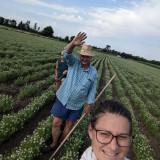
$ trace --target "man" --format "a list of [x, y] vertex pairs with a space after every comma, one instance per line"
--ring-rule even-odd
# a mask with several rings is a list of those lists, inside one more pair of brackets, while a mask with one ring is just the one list
[[[93, 55], [92, 51], [92, 47], [89, 45], [83, 44], [85, 39], [87, 38], [86, 33], [82, 32], [84, 33], [79, 32], [75, 37], [66, 47], [63, 52], [65, 58], [68, 65], [68, 72], [67, 77], [64, 82], [56, 93], [57, 99], [50, 113], [54, 116], [52, 128], [52, 136], [53, 142], [47, 147], [46, 147], [44, 151], [45, 153], [50, 151], [55, 150], [58, 145], [59, 138], [60, 134], [60, 128], [62, 124], [62, 121], [65, 120], [66, 122], [65, 126], [63, 131], [61, 140], [63, 140], [71, 130], [73, 128], [74, 124], [80, 117], [83, 111], [87, 114], [90, 110], [94, 102], [95, 95], [96, 93], [97, 77], [97, 73], [96, 69], [92, 66], [90, 65], [90, 61]], [[79, 52], [80, 56], [79, 60], [72, 52], [75, 46], [79, 46], [82, 45], [81, 51]], [[85, 109], [84, 107], [85, 104]]]
[[67, 75], [68, 66], [64, 58], [63, 52], [61, 52], [61, 59], [57, 60], [56, 64], [55, 73], [56, 88], [56, 92], [57, 91], [66, 77]]

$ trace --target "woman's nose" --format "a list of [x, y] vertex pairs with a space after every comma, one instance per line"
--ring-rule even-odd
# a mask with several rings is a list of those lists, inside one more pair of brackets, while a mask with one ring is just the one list
[[112, 140], [109, 144], [110, 147], [113, 151], [118, 149], [119, 145], [118, 145], [116, 137], [112, 137], [114, 138]]

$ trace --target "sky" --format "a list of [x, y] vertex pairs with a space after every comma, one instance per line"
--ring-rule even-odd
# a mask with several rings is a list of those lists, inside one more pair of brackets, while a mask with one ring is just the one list
[[85, 43], [96, 47], [105, 48], [107, 44], [113, 49], [117, 51], [123, 52], [137, 56], [142, 57], [148, 60], [153, 60], [160, 61], [160, 0], [0, 0], [0, 16], [9, 19], [15, 19], [18, 23], [21, 21], [25, 22], [30, 19], [31, 23], [30, 26], [33, 27], [35, 23], [42, 29], [48, 26], [52, 26], [54, 32], [54, 36], [65, 38], [67, 36], [71, 37], [77, 35], [78, 32], [84, 32], [88, 35]]

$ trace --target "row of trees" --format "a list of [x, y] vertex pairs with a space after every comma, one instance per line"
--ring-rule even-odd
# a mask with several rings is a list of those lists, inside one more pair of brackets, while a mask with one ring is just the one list
[[74, 37], [75, 36], [68, 37], [70, 36], [65, 36], [67, 37], [63, 38], [56, 36], [52, 35], [54, 34], [54, 31], [52, 27], [50, 26], [45, 27], [44, 29], [40, 30], [40, 27], [36, 24], [38, 23], [34, 23], [33, 27], [31, 27], [30, 23], [32, 22], [28, 20], [25, 22], [20, 21], [20, 22], [21, 23], [17, 24], [16, 20], [12, 19], [13, 20], [9, 19], [5, 19], [4, 17], [0, 17], [0, 25], [4, 25], [10, 27], [15, 28], [17, 29], [26, 31], [39, 34], [44, 36], [49, 37], [60, 40], [61, 41], [70, 42]]
[[106, 53], [109, 54], [115, 55], [115, 56], [127, 59], [132, 59], [138, 61], [149, 63], [156, 64], [154, 65], [159, 65], [160, 67], [160, 61], [152, 60], [146, 60], [145, 58], [137, 56], [132, 56], [134, 55], [123, 52], [120, 52], [115, 50], [111, 50], [110, 47], [112, 46], [107, 45], [106, 48], [100, 49], [101, 51]]
[[49, 37], [53, 37], [53, 35], [54, 31], [52, 27], [50, 26], [45, 27], [43, 30], [40, 30], [40, 27], [37, 26], [37, 23], [35, 23], [33, 27], [30, 26], [30, 22], [32, 22], [28, 20], [25, 22], [20, 21], [20, 22], [21, 23], [17, 24], [16, 20], [12, 19], [13, 20], [9, 19], [5, 19], [4, 17], [0, 17], [0, 24], [3, 25], [10, 27], [15, 28], [26, 31], [39, 34], [45, 36]]
[[[2, 17], [0, 17], [0, 24], [3, 25], [22, 30], [39, 34], [45, 36], [49, 37], [62, 41], [66, 42], [70, 42], [74, 37], [75, 36], [68, 37], [70, 36], [65, 36], [67, 37], [63, 38], [56, 36], [52, 35], [54, 34], [54, 31], [52, 27], [50, 26], [45, 27], [44, 29], [40, 30], [40, 26], [39, 28], [36, 22], [33, 27], [30, 26], [30, 22], [28, 19], [26, 22], [22, 22], [22, 20], [17, 26], [17, 24], [16, 20], [6, 19]], [[153, 64], [160, 65], [160, 63], [159, 61], [151, 60], [147, 60], [142, 57], [136, 56], [131, 55], [133, 54], [128, 54], [124, 52], [114, 51], [116, 50], [111, 50], [111, 46], [107, 44], [105, 48], [98, 48], [95, 46], [93, 46], [93, 50], [94, 48], [95, 50], [109, 54], [110, 54], [124, 58], [128, 58], [144, 62], [148, 62]]]
[[49, 37], [60, 40], [61, 41], [70, 42], [74, 37], [75, 36], [68, 37], [70, 36], [65, 36], [67, 37], [63, 38], [56, 36], [52, 35], [54, 34], [54, 31], [52, 27], [50, 26], [45, 27], [44, 29], [40, 30], [40, 27], [36, 24], [38, 23], [34, 23], [33, 27], [31, 27], [31, 21], [27, 20], [26, 22], [19, 21], [21, 22], [18, 24], [17, 24], [16, 20], [6, 19], [4, 17], [0, 17], [0, 25], [4, 25], [8, 27], [16, 28], [17, 29], [26, 31], [39, 34], [44, 36]]

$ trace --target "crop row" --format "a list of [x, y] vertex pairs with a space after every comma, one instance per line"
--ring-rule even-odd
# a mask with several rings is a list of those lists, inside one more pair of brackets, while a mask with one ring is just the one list
[[20, 144], [19, 147], [14, 148], [11, 154], [12, 155], [4, 155], [6, 156], [0, 155], [0, 159], [3, 160], [30, 160], [37, 156], [41, 154], [41, 148], [43, 147], [46, 140], [49, 139], [51, 131], [52, 123], [52, 117], [48, 117], [47, 120], [42, 120], [44, 121], [39, 122], [38, 126], [35, 130], [32, 135], [28, 135]]
[[11, 135], [21, 128], [23, 128], [24, 123], [35, 116], [40, 109], [50, 102], [51, 102], [52, 99], [55, 91], [54, 92], [49, 91], [39, 96], [41, 97], [36, 97], [32, 102], [23, 109], [18, 112], [19, 113], [10, 114], [3, 116], [3, 118], [0, 123], [0, 142], [4, 141], [6, 139]]
[[[126, 72], [125, 75], [125, 76], [128, 81], [132, 86], [132, 89], [133, 87], [135, 93], [136, 93], [139, 98], [140, 96], [141, 102], [142, 100], [144, 104], [145, 102], [146, 107], [152, 115], [156, 115], [154, 116], [159, 117], [160, 113], [160, 108], [147, 98], [145, 94], [143, 92], [143, 87], [138, 86], [131, 78], [132, 76], [127, 74]], [[124, 74], [124, 70], [122, 70], [122, 74]]]
[[121, 68], [121, 70], [120, 71], [118, 67], [114, 65], [114, 69], [115, 69], [120, 78], [123, 83], [124, 87], [126, 90], [131, 99], [132, 103], [133, 101], [134, 106], [138, 108], [140, 110], [141, 116], [142, 121], [146, 124], [148, 128], [153, 135], [154, 136], [158, 138], [160, 138], [160, 121], [158, 121], [155, 117], [150, 114], [145, 103], [141, 100], [135, 92], [134, 89], [127, 79], [125, 77], [124, 70], [123, 72]]
[[[147, 139], [141, 132], [139, 128], [138, 123], [136, 119], [134, 111], [131, 104], [130, 99], [127, 98], [126, 94], [127, 90], [123, 88], [123, 81], [120, 81], [119, 76], [120, 71], [116, 71], [117, 77], [113, 82], [113, 84], [116, 90], [117, 95], [118, 95], [121, 102], [130, 110], [132, 114], [133, 124], [133, 132], [135, 137], [134, 139], [133, 146], [133, 150], [136, 157], [136, 159], [147, 160], [145, 159], [151, 160], [155, 159], [151, 156], [153, 156], [153, 151], [150, 145], [149, 146], [149, 141]], [[113, 65], [110, 61], [110, 64], [111, 72], [115, 72]]]
[[27, 66], [19, 66], [19, 67], [18, 69], [10, 68], [10, 69], [6, 71], [0, 72], [0, 82], [5, 82], [9, 80], [12, 80], [19, 77], [23, 77], [29, 74], [38, 70], [41, 70], [38, 65], [37, 69], [33, 67]]
[[37, 83], [24, 86], [24, 87], [20, 92], [18, 96], [20, 100], [23, 100], [27, 97], [33, 97], [39, 95], [43, 89], [44, 89], [48, 86], [54, 83], [54, 76], [49, 76], [47, 79], [47, 80], [38, 81]]
[[135, 84], [137, 84], [144, 92], [145, 96], [147, 96], [151, 101], [159, 106], [160, 92], [160, 88], [159, 83], [160, 79], [159, 70], [136, 62], [130, 61], [126, 61], [123, 59], [121, 59], [117, 60], [117, 59], [112, 57], [112, 62], [113, 60], [115, 64], [116, 62], [116, 66], [117, 66], [123, 70], [125, 69], [125, 70], [131, 78], [128, 80], [133, 80]]
[[22, 86], [26, 84], [29, 84], [31, 82], [38, 81], [36, 80], [42, 79], [52, 74], [53, 74], [53, 68], [49, 69], [47, 69], [36, 72], [28, 75], [24, 77], [20, 77], [18, 78], [14, 81], [14, 85], [18, 86]]
[[[3, 156], [3, 160], [13, 159], [14, 160], [18, 158], [16, 157], [22, 157], [23, 160], [24, 158], [24, 160], [28, 158], [28, 159], [32, 159], [34, 157], [39, 155], [40, 154], [40, 150], [42, 146], [43, 146], [45, 141], [49, 138], [51, 132], [51, 124], [52, 118], [50, 117], [45, 121], [50, 121], [47, 126], [43, 125], [42, 124], [43, 128], [41, 126], [41, 132], [43, 133], [38, 132], [38, 134], [36, 130], [39, 130], [37, 129], [35, 130], [33, 134], [33, 135], [26, 137], [21, 143], [19, 147], [14, 149], [11, 155], [7, 156]], [[99, 62], [96, 62], [97, 65], [99, 65]], [[44, 133], [46, 134], [45, 139], [44, 137]], [[42, 123], [46, 124], [48, 123], [44, 122]], [[25, 107], [27, 108], [30, 106]], [[46, 129], [49, 128], [50, 128], [50, 129]], [[97, 61], [96, 59], [95, 61]], [[39, 144], [38, 142], [39, 140]]]
[[13, 101], [12, 96], [4, 95], [5, 94], [1, 95], [0, 96], [0, 112], [5, 113], [7, 111], [11, 110], [12, 109], [12, 105]]
[[[152, 106], [152, 109], [150, 109], [151, 112], [154, 107], [154, 111], [152, 112], [158, 112], [159, 114], [160, 108], [158, 107], [159, 105], [154, 104], [156, 99], [159, 97], [156, 96], [155, 98], [152, 91], [155, 90], [154, 86], [150, 87], [150, 89], [147, 87], [149, 84], [148, 83], [150, 83], [150, 81], [147, 80], [147, 77], [143, 77], [145, 76], [141, 73], [141, 74], [142, 75], [138, 76], [132, 72], [133, 73], [128, 72], [128, 69], [130, 72], [131, 68], [130, 67], [120, 63], [119, 61], [117, 62], [115, 58], [115, 63], [116, 63], [119, 69], [121, 69], [121, 70], [125, 76], [128, 81], [132, 84], [132, 86], [134, 85], [133, 89], [134, 88], [135, 88], [134, 90], [144, 101], [144, 102], [148, 101], [149, 105], [146, 106]], [[159, 88], [159, 85], [158, 87], [156, 83], [155, 87], [158, 88]], [[147, 93], [150, 93], [150, 95], [149, 97]], [[148, 84], [147, 85], [146, 87], [146, 85], [144, 84]], [[145, 81], [145, 83], [144, 82], [142, 81]], [[126, 71], [127, 69], [127, 73]], [[152, 80], [151, 82], [152, 83]], [[153, 103], [150, 103], [151, 102]]]

